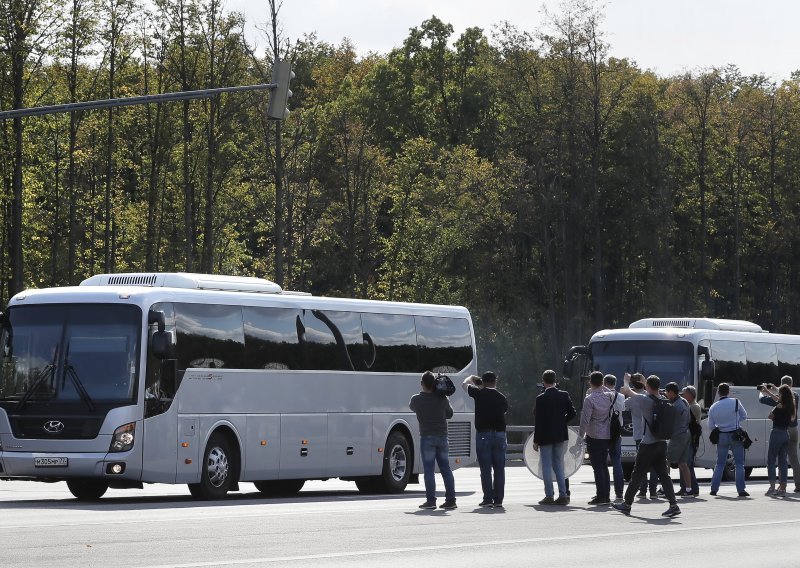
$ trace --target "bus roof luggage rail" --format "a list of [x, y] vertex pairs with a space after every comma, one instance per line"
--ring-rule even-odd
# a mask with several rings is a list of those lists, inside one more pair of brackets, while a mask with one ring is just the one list
[[158, 287], [228, 291], [279, 294], [283, 292], [280, 286], [269, 280], [251, 277], [188, 273], [124, 273], [120, 274], [102, 274], [93, 276], [81, 282], [80, 286], [135, 286]]
[[634, 322], [629, 325], [629, 328], [664, 328], [668, 327], [690, 329], [702, 329], [726, 331], [734, 331], [758, 333], [769, 333], [762, 329], [759, 325], [747, 321], [711, 318], [646, 318]]

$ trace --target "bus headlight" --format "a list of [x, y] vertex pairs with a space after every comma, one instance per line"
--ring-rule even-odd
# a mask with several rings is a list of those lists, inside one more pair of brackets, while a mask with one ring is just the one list
[[135, 423], [129, 423], [117, 428], [114, 432], [111, 444], [110, 445], [109, 452], [121, 452], [128, 451], [133, 447], [135, 438]]

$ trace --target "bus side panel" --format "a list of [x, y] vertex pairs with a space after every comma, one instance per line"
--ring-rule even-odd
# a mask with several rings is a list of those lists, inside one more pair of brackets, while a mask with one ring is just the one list
[[244, 446], [244, 472], [242, 480], [273, 480], [279, 477], [281, 438], [281, 417], [277, 415], [249, 415], [246, 420], [246, 430]]
[[329, 474], [333, 477], [355, 475], [366, 475], [371, 473], [371, 466], [372, 454], [377, 452], [372, 452], [373, 415], [365, 413], [328, 413], [328, 453], [327, 464]]
[[279, 479], [306, 479], [328, 477], [328, 471], [327, 465], [328, 419], [327, 414], [287, 414], [281, 416], [281, 438]]

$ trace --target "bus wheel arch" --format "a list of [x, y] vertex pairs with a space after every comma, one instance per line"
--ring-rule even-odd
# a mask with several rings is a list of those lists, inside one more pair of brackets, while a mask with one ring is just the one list
[[190, 492], [196, 499], [211, 500], [224, 498], [228, 491], [237, 489], [241, 466], [241, 451], [239, 441], [232, 429], [226, 425], [222, 425], [213, 430], [204, 448], [201, 463], [200, 482], [188, 484]]

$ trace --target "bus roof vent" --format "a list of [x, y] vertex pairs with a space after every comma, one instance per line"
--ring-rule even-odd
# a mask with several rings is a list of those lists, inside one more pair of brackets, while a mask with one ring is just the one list
[[629, 328], [670, 328], [701, 329], [725, 331], [736, 331], [758, 333], [764, 333], [764, 330], [758, 325], [748, 321], [710, 318], [645, 318], [629, 324]]
[[266, 279], [247, 277], [189, 273], [130, 273], [126, 274], [109, 274], [95, 275], [81, 282], [80, 286], [132, 286], [165, 287], [191, 289], [279, 294], [283, 291], [280, 286]]

